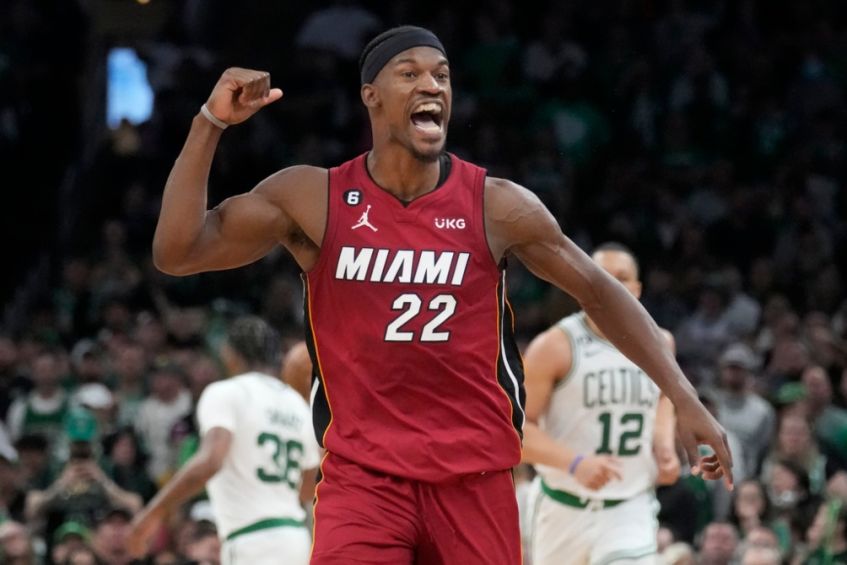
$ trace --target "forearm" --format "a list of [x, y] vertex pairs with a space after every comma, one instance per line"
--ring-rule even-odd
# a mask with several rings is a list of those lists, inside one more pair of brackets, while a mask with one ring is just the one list
[[643, 307], [623, 286], [607, 275], [598, 272], [591, 286], [593, 292], [590, 300], [580, 300], [582, 307], [607, 338], [625, 355], [634, 362], [651, 378], [678, 409], [690, 402], [697, 400], [696, 391], [681, 371], [665, 338], [654, 321]]
[[675, 432], [676, 422], [674, 406], [666, 396], [662, 395], [659, 400], [656, 416], [653, 441], [656, 448], [665, 449], [674, 449], [675, 443]]
[[157, 494], [148, 505], [148, 512], [164, 514], [184, 503], [203, 490], [207, 481], [216, 473], [217, 469], [203, 458], [194, 455]]
[[213, 125], [199, 113], [194, 119], [184, 146], [172, 168], [164, 190], [160, 215], [153, 242], [153, 255], [156, 265], [162, 270], [171, 271], [177, 268], [183, 258], [190, 253], [192, 246], [201, 235], [206, 221], [207, 207], [207, 185], [212, 162], [222, 131]]
[[522, 462], [532, 464], [539, 464], [567, 471], [578, 454], [566, 446], [557, 442], [537, 425], [527, 420], [524, 426], [524, 437], [522, 451]]

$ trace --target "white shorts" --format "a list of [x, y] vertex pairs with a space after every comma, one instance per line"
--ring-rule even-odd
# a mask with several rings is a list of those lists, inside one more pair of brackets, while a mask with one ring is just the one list
[[292, 565], [308, 565], [311, 549], [311, 534], [305, 526], [292, 526], [290, 527], [274, 527], [240, 535], [232, 539], [225, 540], [221, 549], [221, 565], [277, 565], [281, 564]]
[[540, 480], [534, 481], [531, 504], [529, 555], [527, 562], [533, 565], [590, 565], [625, 564], [653, 565], [657, 563], [657, 523], [658, 504], [653, 494], [646, 492], [611, 507], [603, 508], [601, 501], [590, 501], [588, 506], [584, 508], [567, 505], [552, 498], [541, 491]]

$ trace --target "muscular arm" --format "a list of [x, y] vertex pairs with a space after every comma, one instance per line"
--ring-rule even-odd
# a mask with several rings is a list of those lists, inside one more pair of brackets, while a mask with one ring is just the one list
[[279, 244], [288, 245], [299, 228], [285, 207], [293, 193], [325, 186], [326, 171], [315, 167], [298, 166], [282, 170], [265, 180], [248, 193], [229, 198], [212, 210], [207, 210], [207, 186], [212, 160], [221, 132], [199, 115], [194, 120], [187, 140], [172, 169], [165, 188], [160, 215], [153, 242], [153, 258], [157, 268], [169, 274], [180, 275], [238, 267], [258, 260]]
[[[297, 244], [308, 238], [313, 247], [319, 247], [325, 220], [325, 208], [320, 205], [325, 193], [327, 171], [316, 167], [299, 166], [283, 170], [265, 180], [248, 193], [228, 199], [213, 210], [207, 210], [207, 186], [213, 157], [223, 131], [199, 113], [194, 119], [186, 141], [171, 171], [165, 187], [160, 216], [153, 242], [153, 258], [157, 268], [169, 274], [180, 275], [238, 267], [259, 259], [280, 243], [288, 247], [303, 268], [307, 270], [311, 266], [314, 254], [299, 252]], [[281, 89], [270, 89], [270, 76], [267, 72], [231, 67], [223, 73], [214, 88], [206, 104], [210, 113], [223, 123], [233, 125], [243, 122], [260, 109], [282, 97]]]
[[583, 309], [612, 343], [651, 377], [674, 403], [697, 398], [693, 388], [682, 374], [671, 353], [659, 328], [636, 299], [615, 279], [598, 266], [563, 233], [555, 220], [538, 198], [526, 189], [507, 181], [490, 178], [486, 191], [486, 217], [492, 251], [499, 254], [512, 253], [526, 265], [535, 275], [555, 285], [575, 298]]
[[498, 179], [489, 179], [486, 184], [485, 214], [489, 244], [495, 259], [511, 253], [519, 259], [537, 276], [555, 285], [575, 298], [608, 339], [622, 352], [650, 376], [686, 418], [690, 427], [684, 440], [687, 452], [696, 462], [696, 441], [702, 440], [713, 446], [726, 472], [732, 467], [723, 431], [699, 403], [695, 390], [682, 373], [659, 328], [641, 305], [620, 283], [598, 266], [564, 234], [551, 214], [535, 195], [514, 183]]

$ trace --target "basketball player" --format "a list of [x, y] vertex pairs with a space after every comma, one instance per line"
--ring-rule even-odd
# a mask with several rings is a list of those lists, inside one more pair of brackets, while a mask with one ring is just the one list
[[702, 406], [668, 350], [656, 325], [635, 299], [564, 236], [550, 213], [532, 192], [506, 180], [487, 177], [486, 171], [444, 151], [452, 100], [450, 67], [442, 42], [429, 30], [405, 25], [380, 34], [366, 46], [360, 59], [361, 98], [369, 114], [374, 148], [337, 167], [291, 166], [271, 176], [251, 190], [207, 211], [206, 187], [215, 150], [225, 128], [240, 123], [282, 96], [265, 72], [238, 68], [226, 69], [193, 123], [166, 185], [153, 248], [156, 266], [176, 276], [238, 267], [255, 261], [282, 244], [303, 270], [307, 339], [316, 373], [311, 394], [316, 435], [326, 451], [316, 495], [312, 564], [386, 563], [518, 563], [520, 559], [518, 516], [510, 469], [520, 461], [524, 392], [518, 351], [511, 333], [513, 314], [505, 298], [504, 260], [509, 254], [524, 262], [532, 271], [575, 297], [612, 343], [646, 370], [677, 406], [689, 453], [696, 457], [698, 440], [713, 446], [718, 456], [693, 462], [711, 478], [730, 476], [730, 458], [720, 426]]
[[308, 560], [312, 536], [305, 525], [305, 512], [302, 505], [312, 499], [319, 452], [312, 431], [308, 406], [299, 394], [276, 377], [280, 343], [278, 334], [258, 317], [242, 317], [232, 324], [221, 352], [231, 378], [211, 384], [204, 390], [198, 403], [197, 417], [202, 437], [200, 449], [135, 519], [128, 547], [134, 555], [142, 555], [146, 542], [169, 512], [201, 491], [206, 486], [222, 543], [221, 556], [223, 564], [306, 564]]
[[[656, 501], [652, 492], [654, 483], [670, 484], [678, 479], [679, 465], [675, 450], [673, 406], [644, 372], [609, 342], [591, 317], [582, 312], [567, 317], [531, 341], [524, 358], [527, 390], [524, 461], [535, 464], [540, 476], [539, 491], [532, 510], [530, 546], [534, 565], [622, 563], [656, 563]], [[614, 242], [598, 246], [592, 259], [638, 299], [641, 290], [636, 259], [628, 249]], [[662, 330], [668, 348], [674, 347], [671, 333]]]

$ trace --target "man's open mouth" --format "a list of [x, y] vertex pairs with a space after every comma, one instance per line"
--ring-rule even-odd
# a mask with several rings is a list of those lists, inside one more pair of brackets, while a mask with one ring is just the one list
[[427, 133], [440, 133], [442, 130], [442, 123], [443, 121], [441, 105], [433, 102], [429, 102], [420, 104], [415, 108], [411, 116], [411, 121], [416, 128]]

